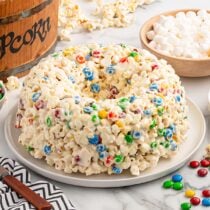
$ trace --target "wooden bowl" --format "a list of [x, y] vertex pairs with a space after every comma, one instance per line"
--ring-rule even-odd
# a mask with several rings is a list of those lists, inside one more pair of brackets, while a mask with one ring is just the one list
[[181, 10], [176, 10], [159, 14], [159, 15], [153, 17], [146, 22], [145, 22], [140, 31], [140, 40], [143, 48], [147, 49], [149, 51], [160, 59], [165, 59], [168, 63], [172, 65], [178, 75], [186, 77], [200, 77], [209, 76], [210, 74], [210, 58], [198, 59], [187, 58], [181, 57], [177, 57], [164, 54], [149, 46], [149, 42], [151, 42], [147, 39], [146, 34], [147, 32], [153, 29], [153, 24], [159, 20], [161, 15], [167, 16], [171, 15], [174, 16], [179, 12], [185, 12], [192, 11], [196, 12], [200, 10], [198, 9], [185, 9]]

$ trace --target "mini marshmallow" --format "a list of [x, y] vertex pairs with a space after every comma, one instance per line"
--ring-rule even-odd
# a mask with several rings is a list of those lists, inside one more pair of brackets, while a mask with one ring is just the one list
[[197, 14], [193, 11], [189, 11], [186, 13], [182, 12], [178, 12], [175, 17], [171, 16], [161, 16], [158, 22], [154, 23], [153, 30], [147, 32], [146, 36], [151, 42], [150, 46], [155, 49], [161, 51], [162, 53], [178, 57], [197, 58], [209, 58], [210, 40], [210, 14], [205, 10], [201, 10], [197, 12]]

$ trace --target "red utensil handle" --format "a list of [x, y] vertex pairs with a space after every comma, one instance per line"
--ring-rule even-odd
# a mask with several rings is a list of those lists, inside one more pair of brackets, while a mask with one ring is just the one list
[[7, 184], [9, 186], [16, 192], [26, 199], [29, 203], [33, 204], [38, 210], [50, 210], [52, 209], [52, 205], [47, 201], [41, 197], [33, 191], [28, 187], [15, 178], [15, 177], [8, 175], [3, 177], [3, 182]]

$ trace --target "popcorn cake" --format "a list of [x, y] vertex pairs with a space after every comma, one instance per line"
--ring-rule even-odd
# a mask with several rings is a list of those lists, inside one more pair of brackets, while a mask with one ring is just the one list
[[21, 133], [18, 140], [34, 158], [42, 159], [52, 166], [67, 173], [74, 173], [79, 172], [88, 175], [104, 173], [111, 174], [120, 174], [127, 169], [133, 175], [138, 175], [148, 168], [155, 167], [161, 158], [170, 158], [179, 152], [179, 146], [185, 138], [188, 127], [187, 113], [188, 109], [186, 104], [185, 93], [179, 78], [175, 73], [173, 68], [163, 60], [159, 60], [147, 51], [122, 44], [112, 44], [104, 46], [96, 44], [90, 44], [81, 46], [69, 47], [62, 51], [55, 53], [44, 59], [30, 71], [24, 82], [20, 97], [16, 120], [16, 128], [20, 129]]

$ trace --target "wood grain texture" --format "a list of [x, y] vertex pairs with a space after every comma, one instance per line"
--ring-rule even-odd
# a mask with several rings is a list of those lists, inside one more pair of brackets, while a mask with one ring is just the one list
[[34, 192], [28, 187], [15, 178], [15, 177], [8, 175], [3, 178], [3, 182], [13, 189], [16, 192], [23, 197], [30, 203], [34, 205], [38, 210], [50, 210], [52, 209], [52, 205], [47, 201]]
[[45, 1], [46, 0], [0, 0], [0, 18], [11, 16], [15, 15], [25, 10], [30, 9], [34, 7], [35, 7], [41, 3]]
[[172, 65], [178, 75], [186, 77], [200, 77], [209, 76], [210, 74], [210, 58], [202, 59], [194, 59], [179, 57], [169, 56], [164, 54], [149, 46], [149, 41], [146, 36], [147, 32], [153, 29], [153, 24], [159, 20], [161, 15], [165, 15], [166, 16], [170, 15], [175, 16], [176, 13], [181, 12], [195, 11], [196, 13], [199, 9], [184, 9], [182, 10], [176, 10], [164, 13], [161, 14], [153, 17], [146, 22], [145, 23], [142, 27], [140, 31], [140, 40], [143, 48], [147, 49], [149, 51], [160, 59], [165, 59], [168, 63]]
[[[57, 39], [58, 10], [59, 0], [52, 0], [52, 2], [48, 4], [41, 10], [27, 17], [8, 24], [0, 25], [0, 37], [3, 43], [0, 49], [0, 80], [1, 78], [1, 72], [5, 72], [20, 66], [26, 65], [43, 55], [52, 48], [55, 43]], [[35, 1], [34, 5], [44, 1], [38, 0], [29, 1], [21, 0], [26, 3], [22, 5], [33, 6], [28, 4], [25, 2], [30, 2], [32, 5]], [[20, 0], [8, 0], [8, 2], [12, 2], [14, 7], [19, 4], [13, 1], [22, 1]], [[11, 50], [13, 47], [15, 50]], [[4, 54], [1, 58], [1, 56], [4, 52]], [[45, 30], [46, 32], [46, 37], [45, 34]], [[15, 49], [21, 48], [18, 50]]]

